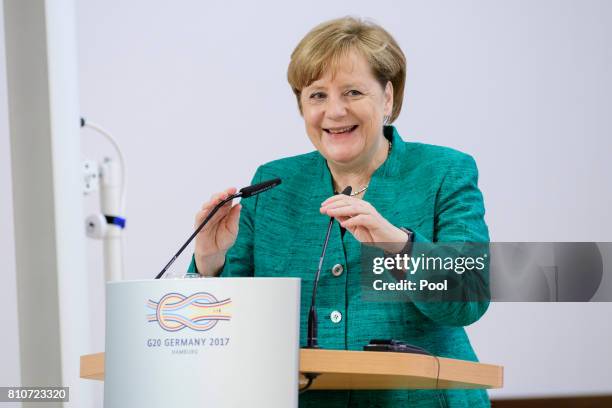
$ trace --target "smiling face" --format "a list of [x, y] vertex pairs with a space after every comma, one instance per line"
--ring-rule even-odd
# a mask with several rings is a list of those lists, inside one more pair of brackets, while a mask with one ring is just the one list
[[325, 72], [322, 77], [302, 89], [300, 95], [301, 107], [307, 133], [315, 148], [330, 162], [336, 165], [347, 168], [367, 166], [380, 151], [385, 152], [387, 148], [382, 132], [384, 116], [391, 115], [393, 104], [393, 89], [389, 81], [384, 88], [373, 74], [368, 62], [364, 56], [354, 51], [339, 59], [336, 70]]

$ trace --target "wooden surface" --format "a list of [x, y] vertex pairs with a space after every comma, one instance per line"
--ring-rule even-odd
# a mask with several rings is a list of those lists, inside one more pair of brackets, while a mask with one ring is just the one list
[[84, 355], [80, 357], [80, 377], [85, 379], [98, 380], [104, 381], [104, 353], [96, 353], [94, 354]]
[[503, 386], [503, 367], [446, 358], [437, 358], [420, 354], [333, 350], [318, 350], [302, 349], [300, 355], [300, 373], [319, 373], [313, 384], [312, 389], [402, 389], [409, 388], [413, 389], [436, 388], [436, 379], [438, 375], [438, 360], [440, 365], [438, 388], [499, 388]]
[[[503, 384], [503, 367], [454, 359], [440, 358], [416, 354], [335, 350], [322, 350], [300, 349], [300, 373], [319, 373], [310, 389], [414, 389], [437, 388], [501, 388]], [[82, 379], [104, 380], [104, 353], [98, 353], [81, 356], [80, 375]], [[303, 384], [306, 380], [302, 377], [299, 382]], [[438, 360], [439, 362], [439, 379], [438, 376]]]

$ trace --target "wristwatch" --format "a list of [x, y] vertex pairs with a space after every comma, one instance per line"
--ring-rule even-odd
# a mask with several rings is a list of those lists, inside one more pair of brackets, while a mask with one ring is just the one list
[[398, 252], [392, 252], [384, 251], [384, 255], [387, 256], [392, 256], [398, 254], [402, 255], [405, 254], [410, 255], [414, 238], [414, 233], [410, 230], [406, 228], [402, 227], [398, 228], [403, 231], [408, 235], [408, 239], [404, 247]]

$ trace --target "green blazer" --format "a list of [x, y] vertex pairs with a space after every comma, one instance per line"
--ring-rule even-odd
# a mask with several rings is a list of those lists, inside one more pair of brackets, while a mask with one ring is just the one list
[[[307, 316], [311, 300], [313, 283], [329, 218], [319, 213], [320, 203], [334, 194], [331, 175], [324, 158], [316, 151], [310, 153], [278, 160], [259, 167], [253, 179], [253, 184], [277, 177], [282, 179], [281, 185], [265, 193], [243, 201], [237, 240], [227, 254], [222, 276], [261, 276], [272, 277], [289, 276], [302, 278], [300, 344], [306, 344]], [[318, 338], [321, 348], [359, 350], [372, 339], [379, 338], [400, 340], [422, 347], [439, 356], [478, 361], [463, 327], [481, 318], [489, 302], [370, 302], [360, 299], [361, 245], [348, 231], [342, 236], [337, 222], [331, 234], [317, 293]], [[477, 168], [472, 157], [452, 149], [425, 144], [404, 142], [394, 127], [388, 126], [384, 130], [385, 137], [393, 142], [389, 158], [374, 172], [364, 197], [378, 212], [395, 226], [407, 228], [414, 232], [415, 241], [438, 242], [489, 242], [488, 230], [484, 220], [483, 199], [477, 185]], [[308, 391], [300, 396], [300, 407], [440, 407], [439, 394], [430, 390], [396, 391]], [[485, 390], [441, 390], [450, 407], [484, 407], [490, 405]], [[188, 272], [196, 272], [193, 261]], [[336, 274], [331, 273], [336, 265]]]

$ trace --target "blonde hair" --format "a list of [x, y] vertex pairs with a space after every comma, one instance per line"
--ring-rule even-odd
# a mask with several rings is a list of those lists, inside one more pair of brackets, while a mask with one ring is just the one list
[[341, 59], [352, 51], [358, 51], [367, 59], [374, 75], [384, 89], [389, 80], [393, 86], [393, 106], [389, 124], [398, 118], [402, 105], [406, 72], [406, 62], [404, 54], [395, 40], [389, 33], [377, 24], [350, 17], [345, 17], [325, 22], [312, 29], [300, 42], [292, 53], [287, 75], [288, 81], [297, 99], [300, 112], [302, 108], [300, 98], [302, 89], [320, 78], [329, 68], [334, 72], [337, 68]]

